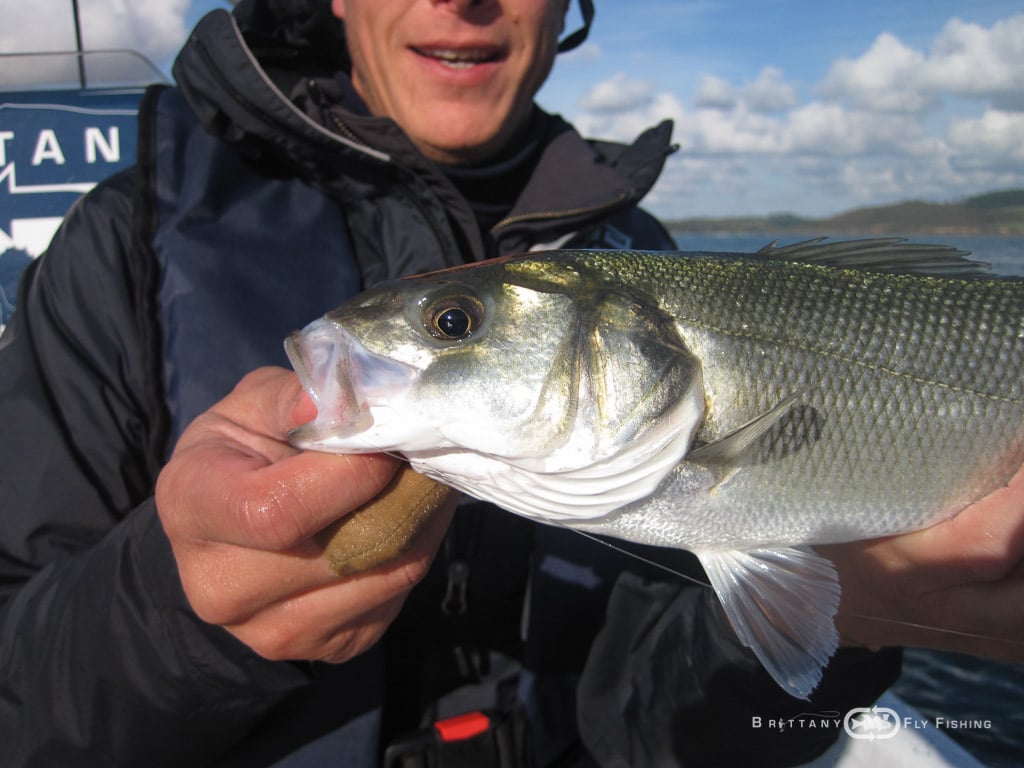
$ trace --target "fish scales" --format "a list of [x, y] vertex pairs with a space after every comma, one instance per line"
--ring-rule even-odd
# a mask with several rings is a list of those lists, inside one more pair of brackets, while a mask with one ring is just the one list
[[338, 308], [287, 341], [288, 355], [319, 408], [318, 419], [292, 434], [299, 447], [340, 452], [388, 451], [404, 455], [415, 469], [475, 496], [542, 522], [658, 546], [685, 548], [697, 554], [739, 638], [791, 695], [807, 698], [839, 640], [832, 621], [840, 601], [835, 569], [809, 545], [885, 536], [934, 524], [1005, 484], [1024, 462], [1024, 280], [965, 277], [975, 269], [954, 250], [879, 240], [766, 248], [758, 254], [677, 254], [606, 251], [559, 251], [497, 260], [381, 285]]
[[806, 264], [711, 256], [669, 260], [661, 254], [634, 254], [609, 262], [596, 255], [580, 259], [581, 269], [591, 270], [609, 285], [631, 284], [678, 320], [682, 337], [701, 362], [710, 408], [697, 439], [709, 443], [754, 419], [794, 392], [807, 392], [801, 403], [818, 411], [823, 421], [814, 450], [790, 452], [783, 483], [776, 463], [744, 468], [709, 498], [698, 523], [692, 516], [672, 543], [682, 546], [822, 543], [880, 536], [932, 523], [1005, 483], [1024, 460], [1024, 283], [1018, 281], [945, 279], [914, 275], [875, 274]]

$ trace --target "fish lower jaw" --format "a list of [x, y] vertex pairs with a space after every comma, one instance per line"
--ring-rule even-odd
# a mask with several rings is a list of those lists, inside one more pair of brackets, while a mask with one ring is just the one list
[[314, 420], [295, 429], [289, 435], [289, 442], [297, 448], [339, 454], [391, 453], [403, 456], [407, 449], [434, 448], [444, 439], [432, 423], [389, 407], [364, 403], [351, 414], [323, 411]]

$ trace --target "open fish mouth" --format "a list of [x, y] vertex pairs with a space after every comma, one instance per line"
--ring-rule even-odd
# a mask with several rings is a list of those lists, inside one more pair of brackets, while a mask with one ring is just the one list
[[345, 439], [365, 432], [375, 425], [373, 407], [387, 404], [407, 390], [419, 374], [415, 368], [370, 352], [358, 339], [342, 327], [322, 318], [290, 336], [285, 343], [286, 353], [304, 388], [319, 410], [315, 420], [294, 430], [290, 436], [291, 442], [301, 448], [321, 448], [328, 442], [336, 448], [343, 448]]

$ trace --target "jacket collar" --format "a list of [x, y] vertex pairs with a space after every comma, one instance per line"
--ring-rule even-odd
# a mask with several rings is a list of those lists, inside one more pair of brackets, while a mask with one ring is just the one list
[[[352, 111], [337, 103], [309, 106], [308, 91], [318, 81], [331, 80], [348, 61], [342, 25], [323, 0], [243, 0], [232, 15], [220, 9], [201, 19], [174, 66], [174, 76], [194, 112], [208, 130], [275, 175], [295, 175], [316, 181], [318, 176], [337, 172], [340, 157], [379, 174], [382, 183], [391, 183], [398, 168], [428, 177], [440, 175], [436, 166], [419, 153], [394, 121]], [[552, 240], [640, 201], [653, 186], [670, 152], [671, 123], [667, 121], [641, 135], [632, 145], [585, 140], [562, 118], [541, 113], [547, 122], [548, 141], [536, 171], [508, 216], [491, 230], [496, 237], [507, 237], [529, 231]], [[302, 93], [308, 94], [302, 109], [296, 102]]]

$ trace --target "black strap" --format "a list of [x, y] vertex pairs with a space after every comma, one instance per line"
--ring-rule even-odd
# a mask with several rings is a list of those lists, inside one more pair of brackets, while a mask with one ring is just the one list
[[558, 48], [558, 52], [565, 52], [574, 49], [584, 42], [588, 35], [594, 17], [595, 11], [592, 0], [579, 0], [580, 9], [583, 19], [583, 26], [569, 35], [559, 42]]

